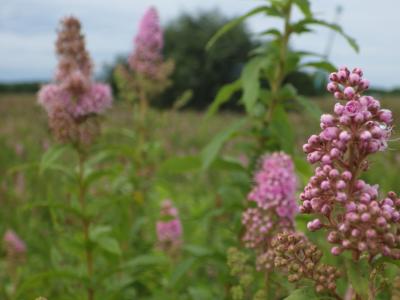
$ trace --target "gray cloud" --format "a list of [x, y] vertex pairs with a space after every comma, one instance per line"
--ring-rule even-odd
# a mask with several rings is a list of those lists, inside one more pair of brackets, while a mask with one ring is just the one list
[[[159, 10], [163, 24], [182, 13], [216, 8], [225, 14], [233, 16], [241, 14], [263, 1], [235, 0], [141, 0], [117, 0], [113, 1], [103, 0], [2, 0], [0, 4], [0, 81], [8, 81], [38, 79], [46, 80], [51, 78], [56, 62], [53, 51], [56, 29], [59, 19], [65, 15], [74, 14], [82, 20], [89, 50], [97, 66], [97, 70], [106, 62], [112, 61], [115, 55], [129, 52], [132, 47], [132, 40], [141, 16], [149, 5], [155, 5]], [[341, 0], [331, 1], [312, 0], [314, 9], [322, 19], [332, 20], [336, 5], [342, 5], [344, 9], [340, 21], [346, 32], [355, 37], [361, 48], [360, 54], [354, 53], [342, 38], [336, 36], [330, 59], [336, 64], [362, 67], [370, 80], [378, 86], [391, 87], [400, 85], [400, 78], [397, 74], [399, 69], [400, 35], [397, 30], [400, 26], [400, 19], [397, 15], [400, 7], [400, 2], [393, 0], [381, 0], [378, 5], [375, 1], [356, 0], [350, 1]], [[296, 48], [324, 52], [329, 31], [322, 29], [313, 34], [294, 39], [292, 45]], [[256, 32], [277, 24], [275, 21], [257, 17], [249, 21], [250, 28]]]

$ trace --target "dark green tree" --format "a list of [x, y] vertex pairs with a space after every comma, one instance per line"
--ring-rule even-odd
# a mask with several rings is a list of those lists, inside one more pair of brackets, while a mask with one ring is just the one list
[[218, 12], [210, 11], [204, 11], [194, 15], [184, 14], [167, 24], [165, 31], [165, 56], [174, 60], [176, 68], [172, 77], [173, 84], [160, 98], [158, 102], [161, 106], [171, 106], [174, 101], [179, 98], [182, 93], [188, 90], [192, 90], [193, 96], [189, 105], [196, 108], [204, 108], [210, 104], [214, 98], [220, 86], [232, 81], [238, 77], [245, 61], [247, 61], [249, 51], [255, 46], [254, 42], [250, 39], [250, 35], [246, 26], [242, 24], [231, 31], [220, 40], [210, 52], [205, 49], [207, 43], [214, 33], [224, 24], [229, 20]]

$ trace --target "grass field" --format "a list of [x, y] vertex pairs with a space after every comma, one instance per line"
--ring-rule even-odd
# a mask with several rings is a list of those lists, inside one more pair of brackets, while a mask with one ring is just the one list
[[[221, 172], [213, 170], [207, 173], [191, 172], [181, 174], [156, 172], [155, 179], [151, 180], [150, 195], [145, 203], [135, 191], [135, 185], [129, 183], [132, 170], [128, 166], [123, 156], [113, 158], [114, 170], [109, 179], [92, 191], [95, 201], [104, 201], [104, 212], [96, 221], [103, 224], [114, 223], [113, 231], [120, 241], [124, 241], [126, 235], [131, 237], [132, 244], [120, 243], [125, 258], [130, 259], [152, 251], [155, 239], [154, 224], [158, 216], [160, 199], [172, 198], [180, 209], [184, 228], [185, 254], [181, 264], [167, 271], [157, 270], [152, 273], [144, 268], [139, 275], [134, 273], [136, 294], [145, 295], [147, 290], [159, 290], [160, 295], [144, 299], [220, 299], [228, 292], [221, 288], [221, 283], [229, 284], [225, 260], [226, 246], [236, 242], [240, 233], [240, 212], [246, 195], [239, 189], [226, 189], [227, 184], [241, 184], [241, 178], [236, 178], [234, 173]], [[70, 233], [64, 232], [63, 225], [77, 222], [49, 209], [40, 208], [43, 202], [55, 201], [61, 203], [68, 200], [71, 193], [70, 186], [56, 173], [47, 171], [42, 174], [34, 167], [53, 142], [47, 126], [47, 115], [36, 103], [35, 94], [2, 94], [0, 98], [0, 144], [1, 148], [0, 165], [0, 233], [9, 228], [15, 229], [27, 243], [30, 254], [21, 276], [22, 287], [20, 294], [24, 295], [46, 291], [46, 281], [37, 282], [36, 274], [42, 274], [57, 267], [63, 252], [74, 253], [73, 243], [61, 241]], [[156, 143], [148, 153], [156, 152], [155, 170], [171, 157], [197, 155], [215, 134], [239, 118], [238, 114], [222, 113], [205, 120], [203, 113], [191, 111], [151, 111], [151, 125]], [[387, 152], [375, 155], [367, 180], [381, 185], [384, 191], [392, 189], [400, 193], [400, 178], [399, 174], [400, 158], [396, 129], [400, 123], [400, 99], [390, 98], [382, 100], [382, 106], [392, 108], [396, 122], [393, 139]], [[98, 149], [117, 146], [128, 152], [136, 147], [130, 141], [132, 108], [125, 103], [116, 103], [104, 120], [103, 135], [99, 141]], [[304, 159], [301, 148], [308, 135], [318, 131], [319, 122], [302, 112], [292, 112], [290, 116], [295, 130], [299, 158]], [[329, 111], [334, 103], [329, 98], [315, 100], [323, 111]], [[49, 295], [69, 294], [74, 291], [62, 288], [61, 284], [53, 289]], [[134, 203], [136, 211], [125, 216], [119, 215], [122, 207], [130, 207]], [[161, 286], [155, 289], [151, 280], [155, 273], [162, 277]], [[232, 143], [227, 146], [225, 153], [241, 155]], [[68, 166], [75, 158], [67, 154], [62, 162]], [[186, 296], [199, 292], [203, 297]], [[129, 299], [116, 294], [114, 299]], [[67, 267], [69, 262], [61, 260], [62, 266]], [[111, 281], [118, 281], [123, 279], [112, 277]], [[71, 298], [58, 296], [59, 300]], [[6, 267], [0, 263], [0, 271]], [[108, 199], [113, 199], [110, 206]], [[170, 296], [165, 298], [162, 293]]]

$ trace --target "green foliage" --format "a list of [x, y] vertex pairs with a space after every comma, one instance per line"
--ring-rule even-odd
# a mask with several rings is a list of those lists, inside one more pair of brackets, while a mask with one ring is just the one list
[[357, 293], [359, 295], [364, 299], [368, 299], [369, 285], [369, 279], [370, 269], [366, 260], [362, 260], [357, 263], [351, 260], [346, 260], [346, 266], [347, 274], [349, 282]]
[[[217, 46], [220, 40], [227, 34], [248, 18], [258, 14], [281, 19], [284, 25], [283, 29], [277, 28], [270, 28], [261, 34], [270, 38], [254, 50], [251, 57], [242, 70], [240, 79], [222, 87], [209, 109], [209, 114], [213, 113], [237, 91], [240, 83], [242, 92], [241, 103], [245, 109], [248, 121], [252, 128], [251, 133], [255, 141], [253, 148], [252, 158], [267, 150], [277, 150], [281, 149], [293, 155], [294, 138], [295, 134], [285, 112], [291, 102], [295, 101], [302, 108], [314, 117], [319, 117], [320, 112], [313, 103], [309, 101], [303, 96], [298, 94], [296, 89], [292, 84], [286, 83], [288, 79], [296, 74], [303, 68], [314, 68], [318, 70], [332, 71], [334, 67], [328, 61], [322, 60], [301, 62], [305, 56], [317, 57], [321, 59], [319, 55], [305, 51], [294, 51], [290, 49], [290, 39], [292, 35], [311, 31], [311, 26], [325, 26], [341, 34], [356, 51], [358, 48], [354, 40], [344, 33], [341, 27], [335, 24], [331, 24], [314, 18], [310, 6], [310, 2], [306, 0], [268, 1], [270, 5], [261, 5], [238, 18], [227, 23], [216, 32], [207, 45], [208, 49]], [[304, 17], [297, 21], [292, 21], [292, 11], [295, 7], [299, 8]], [[207, 148], [217, 143], [214, 139]], [[230, 135], [230, 137], [237, 137], [237, 135]], [[228, 142], [228, 138], [223, 141]]]
[[312, 287], [306, 287], [295, 290], [287, 297], [283, 299], [287, 300], [312, 300], [321, 299], [321, 297], [317, 295], [316, 296], [315, 289]]
[[231, 126], [226, 128], [226, 129], [215, 136], [211, 143], [209, 143], [202, 153], [202, 162], [203, 160], [202, 166], [203, 170], [207, 169], [216, 158], [224, 144], [235, 135], [237, 134], [244, 124], [244, 120], [240, 120], [239, 122], [234, 122]]

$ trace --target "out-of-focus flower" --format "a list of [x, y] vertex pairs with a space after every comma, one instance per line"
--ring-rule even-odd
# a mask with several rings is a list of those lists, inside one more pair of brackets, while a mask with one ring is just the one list
[[15, 146], [15, 152], [16, 156], [21, 157], [22, 157], [25, 151], [24, 146], [22, 143], [16, 143]]
[[159, 248], [166, 252], [171, 254], [175, 254], [180, 248], [182, 244], [182, 232], [183, 234], [182, 226], [177, 208], [174, 207], [171, 200], [164, 200], [161, 205], [160, 220], [156, 224], [156, 228]]
[[368, 184], [359, 178], [360, 174], [368, 169], [368, 155], [385, 150], [392, 130], [392, 114], [389, 110], [381, 109], [379, 101], [370, 96], [361, 95], [368, 88], [369, 82], [362, 78], [363, 73], [358, 67], [351, 72], [345, 67], [336, 72], [331, 74], [328, 89], [341, 103], [336, 103], [333, 114], [326, 114], [321, 116], [321, 124], [322, 132], [318, 135], [312, 135], [303, 147], [304, 151], [308, 154], [307, 159], [311, 164], [319, 164], [301, 196], [301, 213], [315, 214], [317, 218], [308, 224], [308, 230], [313, 231], [324, 229], [328, 230], [327, 240], [334, 245], [331, 250], [332, 254], [337, 255], [347, 250], [353, 252], [353, 257], [357, 258], [364, 252], [369, 254], [371, 259], [378, 254], [400, 259], [400, 200], [394, 192], [389, 192], [385, 199], [379, 201], [378, 194], [378, 186]]
[[[294, 216], [297, 211], [297, 205], [295, 199], [295, 193], [297, 184], [297, 180], [291, 158], [286, 154], [280, 152], [263, 156], [260, 161], [260, 166], [254, 175], [254, 186], [248, 196], [248, 201], [256, 203], [256, 207], [250, 207], [242, 214], [242, 223], [245, 227], [245, 231], [242, 239], [246, 247], [251, 248], [256, 250], [258, 256], [257, 265], [257, 269], [263, 269], [267, 266], [263, 262], [266, 256], [269, 256], [270, 244], [273, 237], [278, 233], [285, 230], [290, 231], [294, 229]], [[271, 263], [268, 267], [274, 267]]]
[[132, 52], [128, 58], [128, 67], [121, 65], [117, 66], [114, 71], [114, 78], [121, 98], [131, 101], [140, 103], [139, 112], [142, 117], [145, 115], [150, 101], [156, 96], [163, 92], [171, 83], [170, 76], [174, 69], [174, 64], [172, 60], [165, 60], [162, 54], [163, 44], [163, 32], [159, 20], [158, 12], [154, 7], [150, 7], [146, 12], [141, 20], [138, 32], [133, 41], [134, 46]]
[[[48, 114], [50, 126], [56, 138], [62, 142], [70, 142], [74, 144], [90, 144], [94, 137], [92, 132], [98, 132], [98, 130], [88, 132], [86, 123], [95, 116], [102, 114], [111, 107], [112, 101], [111, 91], [109, 86], [101, 83], [96, 83], [92, 81], [92, 63], [88, 53], [85, 48], [85, 43], [84, 38], [80, 31], [81, 27], [79, 20], [73, 17], [67, 17], [61, 21], [61, 29], [58, 34], [58, 38], [56, 44], [56, 48], [59, 61], [54, 83], [43, 86], [40, 90], [38, 96], [38, 102], [44, 107]], [[82, 140], [82, 138], [88, 138], [88, 140]]]
[[27, 251], [27, 249], [25, 243], [13, 230], [9, 229], [5, 232], [5, 233], [3, 237], [3, 243], [9, 257], [12, 258], [20, 258], [24, 257]]
[[297, 207], [295, 199], [295, 193], [297, 185], [297, 181], [292, 160], [291, 160], [290, 156], [282, 152], [264, 156], [260, 161], [260, 167], [254, 176], [254, 186], [248, 196], [248, 201], [255, 201], [258, 207], [267, 210], [271, 209], [275, 211], [278, 216], [291, 219], [297, 211]]
[[296, 282], [303, 279], [308, 279], [314, 281], [316, 291], [319, 293], [326, 292], [333, 294], [335, 294], [336, 286], [336, 279], [340, 276], [340, 272], [335, 267], [323, 264], [320, 261], [322, 257], [322, 252], [301, 233], [293, 232], [282, 232], [273, 238], [271, 245], [271, 249], [269, 259], [269, 263], [273, 262], [274, 266], [279, 270], [287, 274], [289, 282]]
[[135, 50], [129, 58], [129, 64], [132, 70], [146, 77], [152, 78], [156, 78], [163, 60], [162, 54], [163, 42], [163, 33], [159, 23], [159, 18], [157, 10], [153, 7], [150, 7], [144, 15], [140, 23], [138, 33], [134, 40]]

